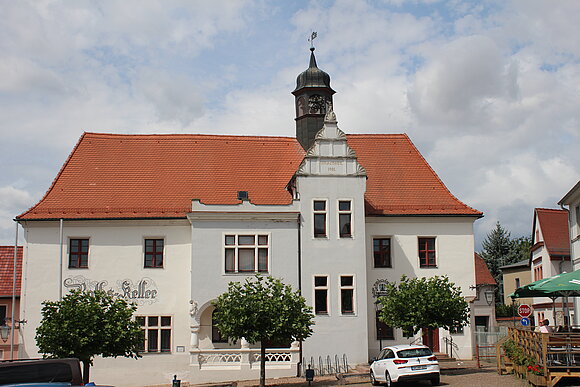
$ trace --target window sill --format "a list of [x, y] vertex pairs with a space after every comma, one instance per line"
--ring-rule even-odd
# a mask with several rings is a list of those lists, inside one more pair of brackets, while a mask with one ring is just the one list
[[390, 266], [374, 266], [375, 269], [391, 269], [394, 267]]
[[85, 267], [69, 267], [67, 268], [71, 270], [84, 269], [89, 269], [89, 267], [87, 266]]

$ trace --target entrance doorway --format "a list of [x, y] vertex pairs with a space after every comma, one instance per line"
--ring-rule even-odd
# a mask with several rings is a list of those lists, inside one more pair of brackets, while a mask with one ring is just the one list
[[429, 347], [434, 353], [439, 352], [440, 348], [439, 347], [439, 329], [433, 329], [423, 328], [422, 331], [423, 336], [422, 337], [423, 341], [422, 339], [423, 344]]

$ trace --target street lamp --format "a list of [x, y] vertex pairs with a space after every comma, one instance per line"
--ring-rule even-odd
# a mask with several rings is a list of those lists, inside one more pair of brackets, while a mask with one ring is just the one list
[[0, 336], [3, 341], [7, 341], [8, 338], [10, 333], [10, 326], [4, 325], [0, 327]]
[[491, 306], [493, 302], [494, 298], [494, 291], [490, 290], [485, 290], [484, 293], [485, 299], [488, 305]]

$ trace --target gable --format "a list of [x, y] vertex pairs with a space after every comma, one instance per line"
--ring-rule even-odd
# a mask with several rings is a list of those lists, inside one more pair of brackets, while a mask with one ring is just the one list
[[[533, 236], [534, 246], [532, 250], [542, 242], [546, 247], [550, 255], [570, 255], [568, 219], [568, 212], [564, 210], [539, 208], [535, 208], [535, 214]], [[539, 234], [540, 240], [536, 239]]]

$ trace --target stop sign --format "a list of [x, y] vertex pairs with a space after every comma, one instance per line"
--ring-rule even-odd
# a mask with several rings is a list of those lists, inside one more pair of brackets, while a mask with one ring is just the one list
[[532, 311], [531, 307], [530, 306], [526, 304], [523, 304], [518, 307], [518, 314], [522, 317], [528, 317], [531, 315]]

